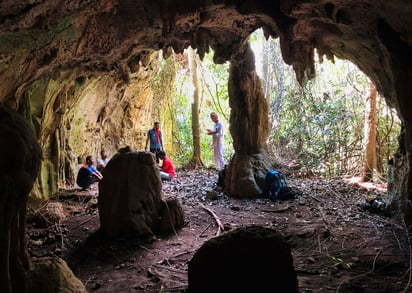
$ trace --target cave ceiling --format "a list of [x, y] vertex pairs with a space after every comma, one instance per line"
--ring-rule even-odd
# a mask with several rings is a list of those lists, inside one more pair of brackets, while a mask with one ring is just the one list
[[[155, 96], [149, 87], [158, 67], [152, 63], [158, 50], [168, 57], [172, 51], [180, 53], [189, 46], [194, 47], [201, 58], [211, 47], [214, 52], [214, 61], [219, 64], [230, 60], [232, 68], [242, 68], [240, 74], [231, 76], [232, 83], [247, 80], [246, 68], [253, 58], [245, 56], [245, 44], [250, 34], [261, 27], [266, 37], [279, 38], [283, 60], [294, 68], [298, 80], [301, 84], [317, 75], [314, 69], [315, 54], [332, 60], [336, 57], [352, 61], [372, 80], [389, 105], [395, 108], [402, 122], [398, 154], [394, 157], [393, 170], [388, 176], [388, 191], [404, 213], [406, 223], [412, 227], [412, 117], [412, 98], [410, 88], [412, 80], [412, 0], [242, 0], [98, 0], [1, 0], [0, 5], [0, 102], [26, 115], [34, 127], [43, 151], [41, 174], [37, 190], [52, 194], [58, 185], [73, 177], [73, 171], [67, 172], [59, 165], [61, 157], [74, 171], [75, 157], [99, 149], [94, 135], [104, 139], [114, 137], [119, 141], [125, 137], [138, 147], [142, 147], [146, 121], [154, 120], [150, 111]], [[113, 119], [98, 119], [110, 112]], [[118, 150], [116, 143], [111, 143], [112, 150]], [[241, 102], [240, 96], [232, 95], [236, 99]], [[83, 132], [90, 132], [85, 139]], [[88, 86], [94, 90], [91, 95]]]
[[264, 30], [265, 36], [280, 37], [283, 58], [287, 64], [293, 65], [299, 82], [315, 76], [313, 65], [315, 50], [323, 57], [331, 58], [335, 56], [351, 60], [372, 79], [391, 104], [396, 94], [392, 85], [394, 81], [393, 67], [401, 61], [411, 64], [412, 28], [412, 5], [410, 0], [389, 1], [385, 0], [275, 1], [188, 1], [102, 0], [98, 1], [76, 0], [3, 0], [0, 4], [0, 83], [2, 87], [0, 94], [0, 102], [12, 103], [27, 85], [40, 78], [51, 76], [67, 70], [76, 72], [80, 75], [93, 75], [103, 71], [116, 70], [127, 82], [127, 76], [132, 73], [150, 51], [161, 50], [167, 55], [172, 47], [175, 52], [181, 52], [188, 46], [196, 47], [201, 57], [212, 47], [215, 53], [215, 62], [220, 63], [230, 60], [231, 55], [247, 38], [250, 33], [259, 28]]

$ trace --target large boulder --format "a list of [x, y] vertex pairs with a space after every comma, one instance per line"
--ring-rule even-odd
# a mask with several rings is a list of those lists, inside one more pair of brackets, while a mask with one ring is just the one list
[[184, 221], [183, 211], [178, 201], [174, 199], [166, 201], [162, 200], [162, 183], [157, 165], [152, 154], [148, 152], [140, 152], [131, 150], [128, 146], [119, 150], [117, 154], [110, 160], [103, 173], [104, 177], [99, 183], [99, 189], [98, 206], [100, 218], [100, 229], [106, 236], [113, 237], [117, 236], [148, 237], [158, 233], [165, 233], [181, 227]]
[[286, 292], [290, 293], [297, 292], [298, 283], [290, 248], [283, 238], [272, 229], [255, 226], [240, 228], [218, 237], [213, 238], [205, 243], [195, 254], [188, 264], [188, 274], [189, 292]]
[[51, 257], [47, 257], [45, 258], [33, 259], [31, 268], [28, 274], [28, 292], [57, 293], [55, 292], [64, 293], [86, 293], [87, 291], [83, 283], [76, 277], [63, 259]]

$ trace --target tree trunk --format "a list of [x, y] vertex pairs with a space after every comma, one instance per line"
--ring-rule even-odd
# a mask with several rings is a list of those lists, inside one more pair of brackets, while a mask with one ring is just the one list
[[193, 95], [192, 112], [192, 125], [193, 147], [193, 154], [189, 164], [190, 167], [193, 168], [199, 167], [204, 165], [201, 158], [200, 135], [200, 121], [199, 117], [200, 113], [200, 96], [201, 92], [200, 88], [200, 84], [198, 76], [198, 70], [196, 54], [195, 50], [189, 47], [188, 52], [189, 52], [188, 56], [191, 76], [194, 89]]
[[227, 170], [225, 182], [225, 190], [230, 196], [239, 198], [252, 197], [257, 197], [263, 195], [265, 187], [264, 179], [266, 172], [271, 166], [270, 159], [266, 149], [266, 143], [269, 133], [268, 110], [268, 104], [264, 96], [262, 84], [255, 70], [255, 64], [254, 55], [248, 44], [244, 44], [233, 57], [232, 55], [228, 85], [229, 93], [229, 103], [231, 108], [230, 123], [229, 129], [233, 139], [235, 154], [229, 164]]
[[271, 90], [271, 79], [272, 81], [271, 74], [271, 66], [269, 66], [269, 60], [268, 51], [270, 48], [270, 44], [269, 42], [265, 42], [262, 39], [261, 42], [263, 43], [262, 48], [262, 57], [263, 55], [262, 62], [262, 67], [263, 75], [264, 87], [263, 85], [265, 97], [269, 100], [270, 100]]
[[366, 182], [372, 180], [374, 171], [376, 168], [376, 147], [377, 125], [377, 108], [376, 101], [377, 93], [376, 88], [372, 83], [370, 86], [370, 93], [368, 98], [366, 102], [365, 119], [365, 136], [367, 140], [365, 148], [366, 155], [365, 159], [364, 172], [363, 176], [362, 181]]

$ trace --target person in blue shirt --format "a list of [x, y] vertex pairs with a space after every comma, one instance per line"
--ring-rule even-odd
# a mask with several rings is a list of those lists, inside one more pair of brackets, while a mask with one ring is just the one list
[[154, 122], [154, 127], [147, 132], [147, 137], [145, 147], [145, 151], [147, 151], [147, 149], [149, 141], [150, 141], [150, 152], [154, 154], [156, 158], [156, 162], [159, 163], [159, 157], [158, 152], [162, 150], [163, 150], [162, 133], [160, 130], [160, 123], [158, 122]]
[[83, 190], [87, 190], [94, 183], [99, 181], [103, 179], [103, 175], [95, 168], [94, 163], [94, 157], [90, 155], [86, 157], [86, 162], [79, 170], [76, 182], [78, 186], [80, 186]]

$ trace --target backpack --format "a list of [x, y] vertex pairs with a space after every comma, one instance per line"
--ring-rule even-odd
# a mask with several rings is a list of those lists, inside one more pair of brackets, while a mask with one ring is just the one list
[[286, 180], [285, 182], [284, 176], [277, 171], [270, 169], [272, 170], [268, 170], [266, 174], [265, 179], [266, 186], [271, 195], [271, 196], [276, 197], [278, 196], [281, 189], [283, 185], [286, 185]]
[[271, 197], [275, 199], [281, 199], [281, 200], [294, 198], [295, 194], [292, 189], [288, 186], [286, 179], [286, 177], [278, 171], [271, 169], [269, 170], [268, 170], [265, 177], [265, 181], [267, 189], [269, 192]]

